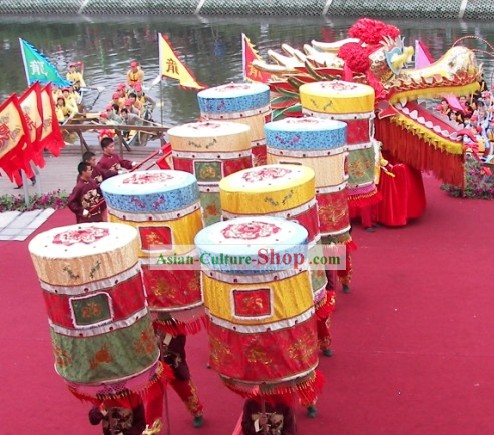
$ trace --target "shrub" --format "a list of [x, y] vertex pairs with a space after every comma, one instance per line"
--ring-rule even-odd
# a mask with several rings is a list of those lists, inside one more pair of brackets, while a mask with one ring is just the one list
[[15, 195], [7, 194], [0, 196], [0, 212], [11, 211], [26, 211], [38, 209], [51, 208], [57, 209], [64, 208], [67, 204], [68, 194], [60, 189], [56, 191], [45, 193], [40, 195], [36, 194], [29, 197], [29, 205], [26, 205], [24, 195]]

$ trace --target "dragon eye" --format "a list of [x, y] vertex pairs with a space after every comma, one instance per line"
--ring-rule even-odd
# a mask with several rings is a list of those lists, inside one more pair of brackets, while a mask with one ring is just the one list
[[403, 54], [403, 47], [395, 47], [390, 50], [386, 52], [385, 57], [386, 55], [386, 61], [389, 67], [393, 73], [398, 74], [401, 68], [401, 65], [397, 67], [393, 65], [393, 59], [395, 56], [399, 56]]

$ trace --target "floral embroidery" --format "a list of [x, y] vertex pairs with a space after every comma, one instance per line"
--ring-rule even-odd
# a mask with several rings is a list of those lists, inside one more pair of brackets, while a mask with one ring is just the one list
[[122, 184], [144, 184], [159, 183], [163, 183], [174, 178], [172, 175], [164, 173], [146, 173], [140, 174], [136, 173], [126, 178], [122, 182]]
[[221, 232], [224, 238], [229, 238], [236, 239], [251, 240], [256, 239], [262, 237], [268, 237], [281, 231], [280, 227], [274, 224], [262, 222], [252, 222], [250, 223], [243, 223], [239, 224], [233, 223], [224, 228]]
[[213, 367], [217, 367], [221, 364], [225, 364], [227, 361], [231, 360], [232, 356], [233, 356], [231, 352], [222, 341], [211, 335], [209, 336], [210, 356], [211, 361]]
[[290, 359], [296, 360], [305, 365], [309, 364], [309, 363], [313, 357], [313, 347], [315, 344], [312, 339], [312, 336], [305, 336], [307, 337], [302, 337], [290, 345], [288, 349], [288, 355]]
[[109, 229], [95, 226], [91, 226], [86, 228], [73, 230], [69, 230], [55, 235], [52, 242], [54, 244], [62, 244], [68, 246], [78, 243], [90, 244], [94, 243], [100, 239], [105, 237], [109, 235]]
[[277, 167], [270, 167], [266, 168], [261, 168], [254, 170], [250, 170], [243, 173], [242, 178], [247, 182], [253, 183], [261, 181], [276, 180], [274, 179], [282, 178], [288, 174], [292, 173], [292, 169]]
[[253, 154], [252, 156], [253, 162], [253, 166], [259, 166], [266, 165], [267, 163], [267, 156], [261, 153], [259, 154]]
[[251, 86], [248, 84], [238, 84], [231, 83], [233, 84], [227, 84], [222, 86], [218, 86], [218, 87], [214, 89], [220, 92], [226, 92], [238, 90], [246, 90], [250, 89]]
[[275, 201], [273, 198], [269, 197], [265, 198], [265, 200], [264, 201], [269, 203], [274, 206], [276, 206], [285, 205], [290, 198], [294, 195], [294, 191], [292, 188], [289, 193], [280, 201]]
[[159, 298], [161, 298], [166, 295], [168, 298], [174, 294], [173, 290], [170, 284], [166, 279], [162, 278], [158, 277], [160, 278], [157, 278], [151, 282], [151, 291]]
[[67, 367], [71, 365], [72, 363], [72, 357], [71, 357], [69, 352], [63, 349], [57, 345], [55, 345], [53, 350], [54, 350], [55, 359], [56, 361], [56, 365], [60, 367]]
[[91, 279], [94, 278], [95, 274], [100, 268], [101, 264], [99, 260], [98, 259], [95, 265], [91, 267], [89, 276], [90, 276]]
[[272, 364], [273, 360], [267, 353], [265, 348], [262, 346], [258, 346], [257, 343], [253, 343], [257, 345], [248, 349], [246, 353], [246, 358], [249, 363], [254, 363], [261, 364], [265, 365]]
[[319, 206], [319, 219], [321, 222], [328, 223], [334, 226], [347, 216], [347, 204], [344, 200], [340, 199], [332, 204], [324, 206]]
[[90, 359], [90, 365], [91, 369], [95, 369], [101, 364], [107, 363], [111, 363], [113, 360], [113, 358], [108, 349], [106, 344], [104, 344], [94, 355], [94, 357]]
[[189, 141], [187, 145], [191, 147], [203, 149], [202, 148], [208, 149], [214, 146], [217, 142], [215, 138], [213, 138], [211, 142], [206, 143], [204, 146], [200, 144], [193, 141]]
[[62, 270], [67, 273], [70, 279], [77, 279], [81, 276], [78, 274], [77, 275], [67, 266], [65, 266]]
[[147, 331], [142, 331], [138, 340], [134, 344], [133, 346], [137, 354], [141, 354], [148, 355], [153, 353], [156, 349], [156, 344], [154, 336]]
[[358, 88], [358, 86], [349, 82], [334, 80], [335, 81], [322, 82], [318, 82], [319, 86], [323, 89], [331, 89], [337, 91], [349, 91], [354, 90]]
[[84, 307], [81, 311], [81, 316], [86, 319], [91, 318], [97, 317], [101, 316], [102, 312], [102, 310], [101, 305], [93, 302], [91, 302], [84, 306]]

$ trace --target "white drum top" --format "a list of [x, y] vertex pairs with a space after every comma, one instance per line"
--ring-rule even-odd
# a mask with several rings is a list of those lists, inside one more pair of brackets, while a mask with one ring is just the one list
[[220, 181], [220, 188], [224, 187], [228, 190], [235, 188], [242, 191], [253, 191], [257, 192], [265, 190], [269, 191], [275, 189], [275, 187], [288, 187], [306, 182], [315, 177], [315, 173], [311, 168], [300, 165], [278, 164], [272, 164], [246, 169], [232, 174]]
[[302, 118], [286, 118], [268, 123], [266, 126], [266, 130], [294, 132], [315, 131], [322, 131], [344, 129], [347, 127], [345, 122], [321, 118], [307, 116]]
[[100, 254], [110, 252], [126, 246], [133, 242], [137, 237], [137, 230], [131, 226], [123, 224], [103, 222], [96, 223], [86, 223], [55, 228], [39, 234], [33, 238], [29, 245], [29, 251], [35, 256], [40, 257], [58, 259], [82, 257]]
[[225, 84], [211, 88], [206, 89], [199, 92], [197, 97], [204, 98], [234, 98], [239, 96], [243, 96], [254, 95], [268, 91], [269, 91], [269, 86], [259, 83], [232, 83], [230, 84]]
[[119, 195], [139, 195], [155, 193], [157, 192], [164, 193], [168, 191], [176, 190], [196, 183], [196, 178], [188, 172], [176, 170], [151, 170], [149, 171], [138, 171], [130, 173], [118, 175], [107, 179], [101, 184], [101, 188], [104, 193]]
[[195, 138], [206, 137], [204, 138], [232, 135], [238, 134], [250, 131], [250, 127], [241, 123], [222, 121], [208, 121], [204, 122], [198, 122], [185, 124], [168, 129], [168, 135], [176, 137]]
[[215, 254], [239, 254], [257, 257], [261, 248], [271, 248], [278, 252], [286, 251], [306, 244], [308, 233], [304, 227], [296, 223], [282, 218], [267, 216], [247, 216], [216, 223], [200, 231], [195, 238], [195, 245], [202, 251]]

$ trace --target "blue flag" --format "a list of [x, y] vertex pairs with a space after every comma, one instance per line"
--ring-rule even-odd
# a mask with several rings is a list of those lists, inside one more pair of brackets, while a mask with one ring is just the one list
[[62, 78], [54, 66], [40, 53], [30, 44], [26, 41], [20, 38], [19, 38], [21, 49], [28, 85], [32, 84], [35, 82], [39, 82], [43, 84], [50, 82], [60, 87], [70, 86], [70, 82], [66, 79]]

